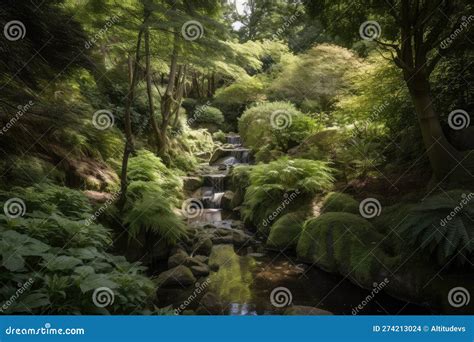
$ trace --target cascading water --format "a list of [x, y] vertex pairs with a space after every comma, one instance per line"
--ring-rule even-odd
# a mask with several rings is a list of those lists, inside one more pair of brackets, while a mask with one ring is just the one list
[[249, 163], [249, 149], [241, 148], [237, 149], [235, 149], [231, 151], [231, 156], [237, 161], [236, 163], [246, 164]]
[[237, 145], [241, 145], [241, 140], [240, 136], [236, 135], [228, 135], [230, 136], [226, 136], [226, 143], [228, 144]]
[[203, 199], [204, 206], [207, 208], [220, 209], [221, 207], [221, 201], [225, 191], [224, 186], [225, 174], [212, 174], [204, 176]]

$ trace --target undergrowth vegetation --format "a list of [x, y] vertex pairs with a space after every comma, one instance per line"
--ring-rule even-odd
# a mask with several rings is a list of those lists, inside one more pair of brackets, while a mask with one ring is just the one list
[[[113, 255], [107, 252], [112, 243], [112, 236], [110, 231], [99, 223], [86, 221], [93, 215], [93, 210], [88, 200], [81, 192], [58, 186], [47, 184], [41, 184], [34, 187], [22, 189], [15, 188], [10, 192], [1, 192], [1, 200], [21, 195], [26, 207], [26, 212], [23, 217], [11, 218], [0, 214], [0, 241], [1, 269], [0, 276], [3, 286], [1, 292], [2, 297], [9, 298], [15, 295], [22, 284], [29, 284], [28, 292], [23, 295], [20, 302], [14, 302], [6, 308], [5, 313], [42, 314], [57, 314], [150, 313], [154, 308], [152, 301], [155, 287], [152, 281], [144, 275], [146, 268], [138, 263], [129, 263], [124, 257]], [[114, 301], [106, 309], [96, 306], [93, 300], [95, 288], [106, 286], [114, 292]]]

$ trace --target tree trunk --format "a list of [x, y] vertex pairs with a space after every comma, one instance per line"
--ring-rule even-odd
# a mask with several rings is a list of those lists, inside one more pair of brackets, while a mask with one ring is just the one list
[[145, 32], [145, 47], [146, 69], [146, 81], [147, 89], [148, 103], [150, 119], [150, 123], [154, 137], [156, 149], [156, 152], [158, 152], [160, 145], [160, 133], [158, 125], [155, 116], [153, 95], [152, 88], [151, 60], [150, 51], [150, 40], [149, 27], [146, 27]]
[[138, 34], [135, 55], [135, 60], [133, 64], [131, 56], [128, 61], [129, 71], [129, 80], [130, 84], [129, 89], [124, 116], [124, 125], [126, 140], [122, 162], [121, 177], [120, 198], [118, 206], [122, 210], [126, 200], [127, 185], [128, 186], [127, 176], [128, 162], [130, 154], [134, 153], [135, 149], [132, 129], [131, 116], [131, 109], [134, 99], [135, 88], [137, 83], [142, 35], [144, 31], [141, 29]]
[[165, 91], [162, 97], [161, 104], [162, 121], [160, 127], [160, 144], [158, 152], [158, 156], [164, 157], [166, 153], [168, 148], [168, 144], [167, 129], [169, 125], [173, 108], [174, 99], [173, 96], [175, 85], [177, 71], [178, 51], [178, 35], [175, 31], [174, 36], [174, 41], [173, 50], [171, 58], [170, 70], [168, 79], [168, 83]]
[[433, 171], [433, 175], [436, 180], [441, 181], [450, 173], [460, 160], [460, 154], [448, 141], [441, 127], [439, 117], [434, 108], [430, 90], [430, 85], [428, 80], [421, 72], [416, 75], [405, 73], [405, 78], [417, 115], [426, 151], [428, 157]]

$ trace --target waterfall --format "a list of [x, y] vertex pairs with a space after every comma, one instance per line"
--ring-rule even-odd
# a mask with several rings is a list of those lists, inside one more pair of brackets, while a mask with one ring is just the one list
[[205, 208], [221, 209], [221, 201], [225, 191], [225, 174], [212, 174], [210, 175], [204, 175], [204, 183], [202, 199]]
[[226, 136], [226, 141], [228, 144], [237, 145], [241, 145], [241, 140], [240, 136], [236, 135], [228, 135], [230, 136]]
[[231, 151], [231, 156], [234, 157], [238, 164], [239, 163], [245, 163], [243, 164], [249, 163], [249, 149], [240, 148]]

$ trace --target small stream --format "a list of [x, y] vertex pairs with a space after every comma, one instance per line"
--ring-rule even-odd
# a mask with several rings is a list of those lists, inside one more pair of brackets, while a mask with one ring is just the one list
[[[312, 307], [328, 311], [334, 314], [351, 315], [356, 307], [372, 292], [361, 288], [338, 275], [329, 274], [319, 269], [298, 263], [295, 257], [269, 251], [264, 248], [263, 243], [258, 242], [251, 246], [238, 247], [231, 244], [222, 244], [214, 245], [209, 260], [209, 265], [216, 265], [215, 270], [210, 275], [199, 280], [200, 284], [206, 284], [205, 289], [196, 296], [196, 288], [159, 288], [157, 305], [161, 307], [171, 305], [175, 308], [184, 302], [188, 303], [186, 309], [201, 314], [242, 315], [259, 315], [282, 314], [286, 307], [275, 307], [270, 299], [272, 290], [278, 287], [285, 287], [291, 294], [291, 305]], [[204, 174], [204, 183], [201, 189], [201, 199], [205, 208], [199, 216], [192, 219], [189, 224], [198, 222], [214, 224], [224, 228], [229, 228], [239, 219], [235, 214], [221, 209], [221, 201], [225, 191], [225, 178], [230, 167], [237, 164], [249, 163], [249, 151], [241, 146], [240, 137], [235, 135], [227, 137], [227, 142], [234, 145], [235, 150], [214, 164], [215, 173]], [[426, 308], [395, 299], [381, 292], [365, 304], [358, 314], [431, 314]], [[199, 311], [199, 301], [206, 294], [211, 294], [217, 304], [211, 310]]]

